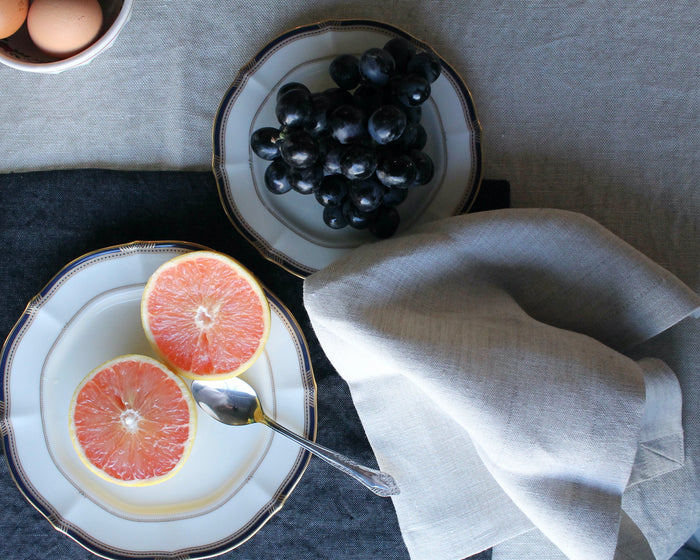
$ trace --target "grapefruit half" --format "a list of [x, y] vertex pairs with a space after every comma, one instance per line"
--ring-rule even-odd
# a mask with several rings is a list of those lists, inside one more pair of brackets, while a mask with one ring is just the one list
[[160, 356], [177, 373], [193, 379], [209, 379], [233, 377], [248, 369], [261, 354], [269, 335], [271, 321], [269, 303], [261, 286], [254, 276], [236, 260], [215, 251], [194, 251], [174, 258], [161, 265], [151, 276], [144, 290], [141, 305], [142, 324], [147, 337]]
[[159, 483], [173, 476], [186, 461], [194, 440], [196, 424], [196, 413], [193, 399], [187, 386], [179, 377], [159, 362], [147, 356], [125, 355], [114, 359], [100, 366], [88, 374], [76, 389], [70, 406], [70, 433], [73, 444], [81, 459], [90, 470], [106, 480], [125, 486], [144, 486]]

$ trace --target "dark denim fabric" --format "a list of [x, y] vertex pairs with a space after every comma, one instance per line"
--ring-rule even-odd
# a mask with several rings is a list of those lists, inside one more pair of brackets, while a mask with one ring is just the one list
[[[172, 240], [196, 242], [231, 255], [251, 269], [287, 306], [299, 322], [307, 338], [318, 387], [318, 442], [367, 464], [377, 466], [345, 384], [326, 359], [311, 330], [302, 303], [302, 281], [261, 257], [237, 232], [226, 217], [211, 172], [129, 172], [94, 170], [75, 170], [0, 175], [0, 288], [4, 292], [0, 309], [0, 335], [3, 341], [31, 298], [68, 262], [92, 250], [137, 240]], [[391, 501], [374, 495], [322, 461], [312, 458], [306, 472], [280, 512], [246, 543], [219, 558], [229, 560], [408, 560]], [[88, 560], [96, 557], [56, 530], [23, 497], [14, 484], [5, 461], [0, 461], [0, 558], [4, 560]], [[474, 210], [508, 206], [508, 184], [496, 181], [483, 186]], [[484, 560], [491, 557], [489, 551], [471, 558]]]
[[680, 550], [673, 556], [671, 560], [700, 560], [700, 527], [698, 530]]

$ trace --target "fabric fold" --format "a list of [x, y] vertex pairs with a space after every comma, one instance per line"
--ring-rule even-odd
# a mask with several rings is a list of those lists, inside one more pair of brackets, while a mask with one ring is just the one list
[[640, 483], [662, 475], [682, 467], [684, 463], [684, 449], [682, 419], [682, 399], [681, 388], [675, 375], [667, 365], [658, 359], [646, 358], [638, 362], [642, 368], [645, 385], [645, 403], [638, 448], [628, 486]]
[[[663, 429], [662, 443], [651, 437], [675, 393], [666, 367], [633, 361], [620, 351], [659, 333], [699, 309], [700, 299], [680, 281], [593, 221], [579, 214], [555, 210], [501, 210], [451, 218], [427, 225], [409, 235], [364, 246], [305, 280], [305, 303], [315, 334], [339, 374], [346, 380], [380, 466], [396, 476], [403, 492], [393, 500], [411, 558], [462, 558], [537, 528], [570, 559], [614, 558], [621, 517], [621, 497], [627, 484], [677, 465], [677, 435]], [[659, 370], [652, 387], [653, 407], [648, 407], [644, 373]], [[656, 450], [672, 454], [660, 461]], [[640, 439], [651, 446], [640, 453]]]

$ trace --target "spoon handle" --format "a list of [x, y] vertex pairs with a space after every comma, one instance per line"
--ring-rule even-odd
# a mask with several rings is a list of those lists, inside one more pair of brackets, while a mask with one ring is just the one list
[[354, 478], [376, 494], [383, 497], [400, 494], [399, 486], [391, 475], [359, 464], [349, 458], [304, 438], [294, 433], [265, 416], [263, 422], [274, 430], [288, 437], [304, 448], [346, 474]]

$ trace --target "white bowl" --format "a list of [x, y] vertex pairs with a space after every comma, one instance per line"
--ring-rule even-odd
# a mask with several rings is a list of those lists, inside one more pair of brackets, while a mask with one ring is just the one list
[[104, 19], [102, 31], [98, 39], [87, 48], [74, 55], [64, 59], [58, 59], [42, 52], [33, 43], [28, 33], [26, 23], [15, 33], [9, 37], [0, 40], [0, 62], [15, 69], [32, 72], [54, 74], [86, 64], [112, 45], [120, 32], [129, 19], [131, 14], [133, 0], [99, 0], [103, 13]]

